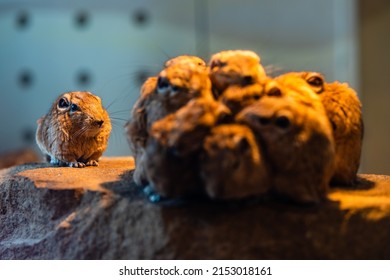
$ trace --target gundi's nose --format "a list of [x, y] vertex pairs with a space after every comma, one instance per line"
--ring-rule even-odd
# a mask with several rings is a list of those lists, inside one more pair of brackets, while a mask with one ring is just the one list
[[97, 124], [95, 125], [98, 125], [99, 127], [103, 127], [102, 126], [104, 122], [103, 120], [98, 120], [94, 122]]

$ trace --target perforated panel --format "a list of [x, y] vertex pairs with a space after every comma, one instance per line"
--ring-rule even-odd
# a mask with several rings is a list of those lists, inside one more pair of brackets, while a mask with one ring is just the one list
[[287, 70], [311, 69], [323, 72], [331, 79], [335, 78], [356, 84], [356, 73], [354, 47], [354, 15], [353, 0], [336, 1], [308, 0], [288, 1], [179, 0], [97, 1], [4, 1], [0, 1], [0, 89], [1, 93], [0, 120], [1, 137], [0, 142], [0, 152], [20, 148], [27, 145], [36, 148], [34, 137], [37, 119], [46, 113], [54, 99], [62, 92], [73, 90], [89, 90], [100, 96], [113, 118], [114, 128], [106, 155], [129, 155], [129, 150], [124, 134], [122, 119], [128, 119], [131, 108], [138, 95], [140, 83], [149, 75], [156, 74], [165, 60], [178, 54], [198, 54], [208, 59], [209, 54], [224, 49], [242, 48], [255, 50], [262, 56], [263, 62]]

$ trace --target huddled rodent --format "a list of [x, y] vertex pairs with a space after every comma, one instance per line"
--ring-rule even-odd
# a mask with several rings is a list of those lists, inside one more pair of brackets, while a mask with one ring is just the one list
[[223, 124], [213, 128], [210, 134], [206, 138], [203, 145], [203, 150], [200, 161], [200, 170], [204, 185], [205, 190], [209, 197], [216, 199], [238, 199], [253, 196], [264, 195], [269, 189], [271, 184], [267, 164], [264, 159], [262, 153], [257, 144], [254, 136], [251, 130], [247, 126], [236, 124]]
[[324, 107], [319, 97], [313, 89], [307, 84], [305, 80], [299, 77], [292, 75], [282, 75], [272, 79], [268, 79], [265, 84], [264, 89], [264, 95], [268, 96], [277, 97], [284, 97], [288, 96], [292, 98], [302, 104], [306, 106], [311, 107], [316, 110], [322, 113], [324, 112]]
[[141, 185], [151, 184], [149, 190], [154, 190], [161, 196], [169, 198], [183, 197], [202, 193], [213, 199], [237, 199], [271, 193], [301, 203], [318, 203], [326, 199], [329, 183], [353, 184], [359, 164], [363, 130], [360, 102], [355, 92], [344, 83], [327, 83], [320, 74], [312, 72], [292, 72], [273, 78], [267, 77], [258, 55], [252, 51], [234, 50], [215, 53], [207, 65], [198, 57], [180, 56], [167, 61], [158, 76], [149, 78], [142, 87], [141, 94], [132, 112], [132, 118], [127, 125], [128, 138], [136, 159], [135, 182]]
[[164, 67], [166, 68], [175, 64], [192, 64], [204, 67], [206, 67], [206, 62], [201, 58], [196, 56], [186, 55], [182, 55], [175, 57], [168, 60], [164, 63]]
[[298, 76], [304, 78], [306, 81], [319, 96], [325, 109], [332, 126], [336, 152], [335, 161], [335, 170], [331, 182], [332, 184], [351, 185], [355, 183], [360, 161], [364, 129], [362, 114], [362, 105], [355, 91], [346, 83], [334, 82], [330, 83], [326, 82], [324, 76], [316, 72], [293, 72], [282, 75], [282, 77], [291, 76]]
[[72, 167], [98, 166], [99, 159], [107, 147], [109, 137], [111, 130], [111, 124], [109, 116], [107, 112], [102, 105], [101, 99], [97, 96], [89, 92], [75, 91], [77, 92], [68, 92], [60, 95], [51, 107], [49, 112], [37, 121], [38, 125], [36, 133], [36, 141], [40, 149], [47, 157], [51, 164], [56, 165], [64, 165]]
[[219, 101], [226, 105], [231, 111], [233, 116], [240, 112], [241, 110], [259, 100], [264, 94], [264, 85], [258, 83], [247, 85], [248, 86], [232, 85], [227, 87], [219, 98]]
[[210, 131], [225, 115], [230, 113], [228, 109], [223, 105], [215, 101], [204, 98], [197, 98], [190, 101], [184, 106], [177, 111], [155, 122], [151, 127], [149, 139], [147, 143], [141, 168], [145, 170], [146, 177], [153, 190], [157, 191], [160, 195], [170, 197], [181, 197], [196, 193], [201, 193], [202, 191], [198, 165], [198, 158], [204, 139]]
[[[168, 102], [164, 101], [167, 96], [164, 96], [165, 98], [161, 98], [158, 94], [157, 89], [159, 76], [154, 76], [148, 78], [141, 87], [140, 95], [133, 107], [130, 120], [125, 127], [128, 140], [132, 153], [136, 156], [140, 148], [145, 146], [148, 135], [148, 131], [151, 123], [152, 123], [161, 116], [171, 112], [165, 112], [159, 113], [157, 117], [151, 115], [153, 111], [153, 107], [159, 105], [163, 106]], [[202, 69], [206, 69], [206, 63], [201, 58], [194, 56], [183, 55], [181, 56], [175, 57], [165, 62], [164, 67], [165, 68], [173, 67], [175, 65], [182, 65], [186, 68], [190, 65], [194, 67], [198, 66]]]
[[144, 152], [142, 162], [142, 167], [150, 187], [154, 191], [162, 197], [169, 198], [177, 198], [188, 197], [192, 195], [202, 194], [202, 187], [198, 169], [198, 158], [197, 154], [193, 154], [185, 156], [179, 156], [174, 150], [169, 148], [160, 141], [160, 139], [154, 137], [150, 137]]
[[147, 182], [143, 166], [144, 151], [149, 135], [149, 130], [154, 122], [174, 112], [183, 106], [191, 99], [201, 97], [212, 99], [211, 84], [204, 61], [197, 57], [193, 56], [180, 56], [170, 60], [165, 63], [165, 68], [161, 71], [157, 77], [152, 77], [146, 80], [141, 90], [141, 95], [132, 110], [130, 120], [126, 125], [127, 136], [133, 154], [135, 158], [136, 166], [133, 177], [135, 182], [139, 185], [146, 185]]
[[223, 121], [231, 114], [230, 110], [225, 106], [219, 102], [205, 98], [195, 98], [177, 111], [158, 121], [153, 124], [150, 132], [151, 136], [159, 139], [159, 141], [182, 156], [192, 153], [201, 149], [204, 138], [214, 126]]
[[252, 51], [246, 50], [227, 50], [216, 53], [212, 56], [209, 63], [210, 78], [212, 82], [214, 95], [217, 99], [228, 86], [237, 85], [242, 87], [253, 84], [260, 83], [267, 77], [264, 69], [260, 63], [260, 57]]
[[269, 165], [272, 178], [272, 190], [281, 195], [298, 202], [307, 203], [318, 203], [325, 199], [330, 179], [333, 173], [334, 161], [334, 144], [331, 126], [319, 98], [302, 78], [294, 77], [275, 80], [270, 88], [266, 86], [266, 96], [261, 99], [238, 114], [237, 121], [249, 126], [256, 136]]
[[140, 92], [140, 96], [134, 105], [131, 112], [131, 116], [130, 120], [126, 123], [125, 128], [127, 139], [132, 153], [136, 161], [142, 150], [145, 147], [148, 136], [147, 117], [147, 112], [146, 108], [148, 107], [156, 88], [157, 81], [157, 77], [149, 77], [144, 83], [141, 88]]

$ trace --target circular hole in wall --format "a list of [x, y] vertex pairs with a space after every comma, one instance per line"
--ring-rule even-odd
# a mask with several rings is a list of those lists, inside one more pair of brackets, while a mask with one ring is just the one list
[[28, 27], [30, 23], [31, 22], [29, 13], [26, 11], [20, 11], [16, 16], [16, 24], [17, 28], [22, 29], [24, 29]]
[[143, 26], [147, 25], [150, 21], [150, 16], [148, 11], [144, 9], [139, 9], [135, 11], [134, 11], [131, 17], [133, 22], [137, 25], [139, 26]]
[[84, 28], [89, 24], [90, 20], [90, 16], [88, 12], [86, 11], [80, 11], [76, 13], [75, 18], [75, 22], [76, 26], [80, 28]]
[[80, 86], [89, 86], [92, 82], [92, 76], [90, 72], [86, 70], [80, 70], [76, 75], [76, 83]]
[[140, 70], [136, 72], [135, 78], [135, 82], [138, 86], [142, 86], [143, 84], [146, 80], [148, 78], [152, 76], [148, 71], [144, 70]]
[[24, 143], [28, 143], [29, 144], [34, 143], [35, 139], [35, 130], [33, 128], [29, 127], [25, 128], [24, 128], [21, 133], [22, 135], [22, 139]]
[[26, 68], [19, 73], [18, 81], [19, 85], [23, 88], [28, 88], [32, 86], [34, 80], [34, 76], [32, 72]]

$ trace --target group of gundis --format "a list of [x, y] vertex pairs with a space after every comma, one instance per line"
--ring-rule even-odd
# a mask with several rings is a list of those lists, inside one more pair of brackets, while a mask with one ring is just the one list
[[257, 53], [245, 50], [228, 50], [214, 54], [207, 65], [201, 58], [193, 56], [179, 56], [167, 61], [158, 76], [148, 78], [143, 85], [138, 99], [131, 113], [131, 119], [126, 125], [128, 140], [136, 162], [134, 180], [138, 185], [146, 186], [160, 197], [175, 198], [205, 195], [213, 199], [237, 199], [271, 194], [301, 203], [319, 203], [325, 199], [330, 185], [353, 185], [359, 168], [363, 131], [361, 104], [354, 90], [344, 83], [326, 81], [321, 74], [313, 72], [291, 72], [275, 77], [267, 76]]
[[[140, 95], [131, 113], [131, 118], [126, 125], [128, 140], [135, 159], [134, 182], [146, 188], [153, 198], [175, 198], [205, 195], [213, 199], [237, 199], [255, 196], [275, 195], [302, 203], [318, 203], [325, 199], [330, 184], [353, 186], [359, 168], [363, 131], [361, 104], [354, 90], [344, 83], [325, 81], [321, 74], [313, 72], [291, 72], [275, 77], [267, 76], [256, 53], [242, 50], [232, 50], [218, 52], [212, 56], [208, 65], [197, 56], [179, 56], [166, 62], [158, 76], [148, 78], [142, 87]], [[103, 106], [100, 98], [89, 92], [74, 91], [61, 94], [51, 107], [48, 113], [38, 120], [36, 140], [39, 147], [53, 165], [76, 167], [95, 166], [106, 148], [111, 130], [110, 118]]]

